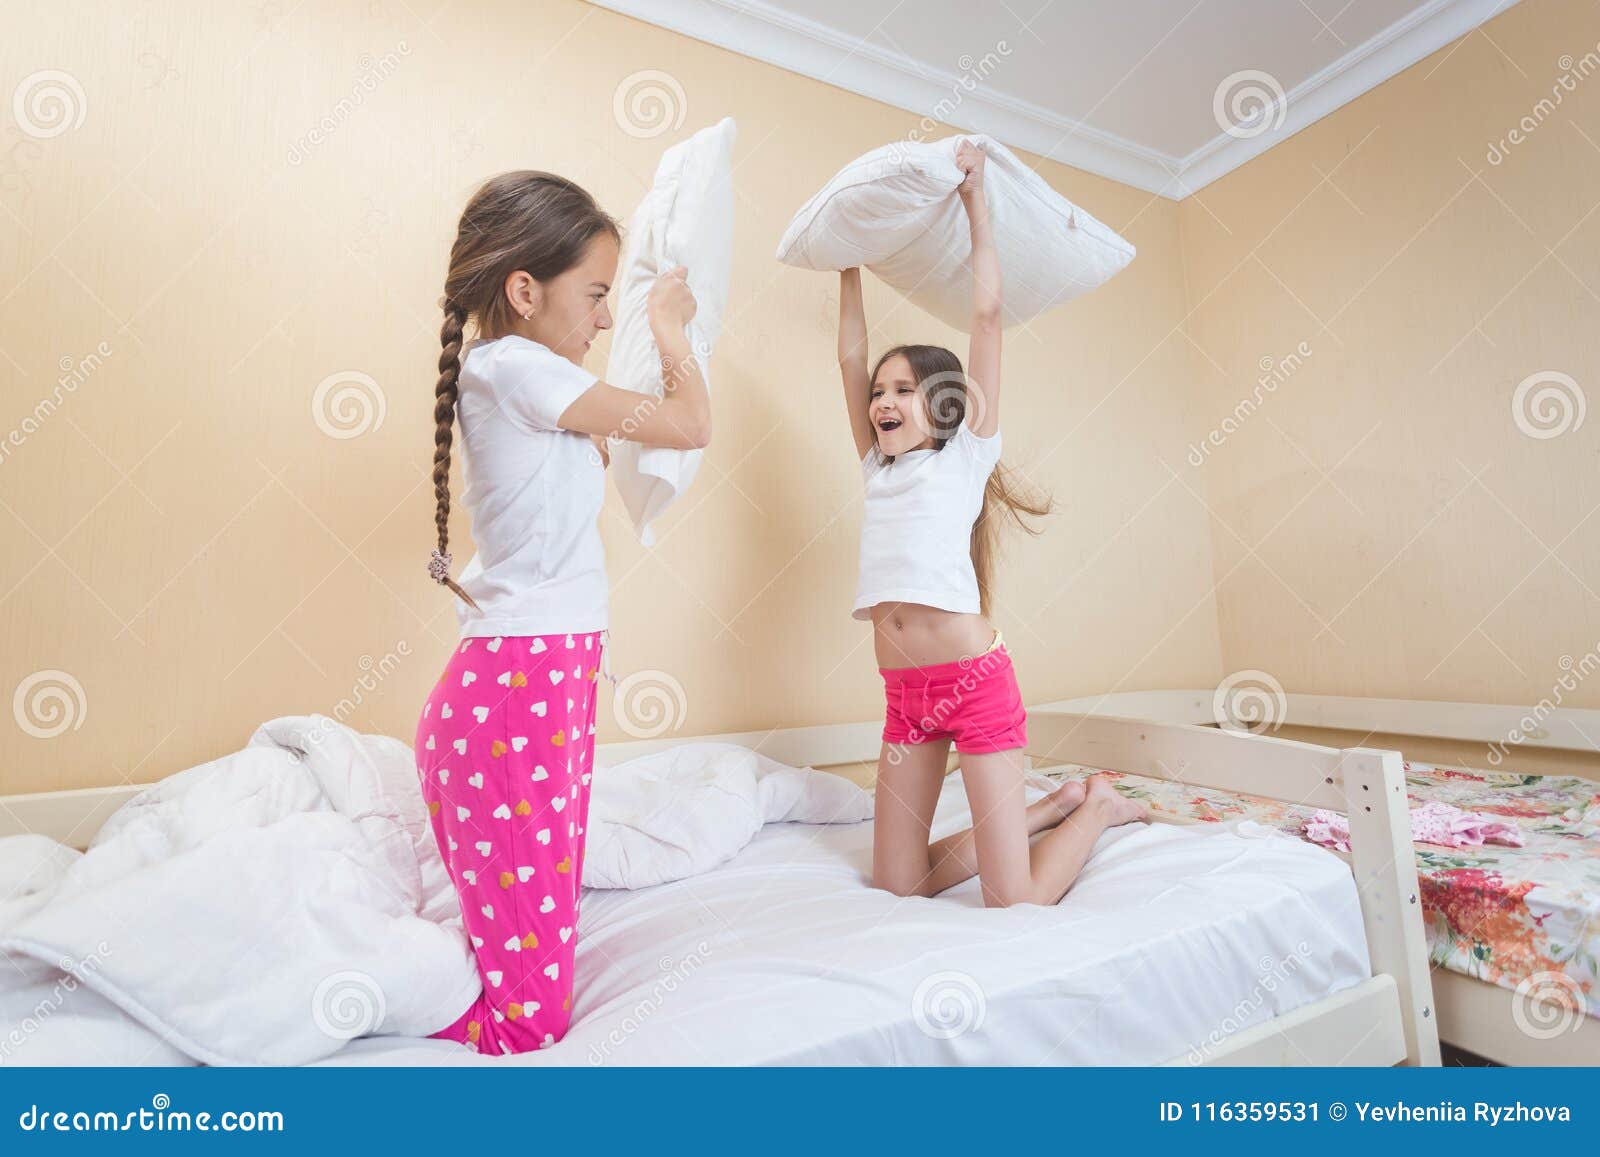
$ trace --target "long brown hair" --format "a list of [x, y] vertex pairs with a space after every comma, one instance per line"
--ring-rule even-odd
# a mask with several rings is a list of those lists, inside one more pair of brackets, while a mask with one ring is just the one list
[[604, 234], [620, 241], [620, 227], [583, 188], [562, 177], [541, 171], [513, 171], [490, 178], [470, 199], [460, 218], [440, 303], [444, 314], [436, 390], [433, 480], [436, 499], [437, 548], [429, 564], [430, 575], [478, 610], [476, 602], [449, 576], [448, 523], [450, 505], [449, 474], [463, 334], [469, 318], [475, 321], [478, 334], [504, 334], [512, 328], [511, 308], [502, 287], [513, 272], [524, 271], [537, 281], [547, 282], [579, 264], [594, 237]]
[[[1030, 517], [1043, 517], [1054, 509], [1052, 497], [1017, 480], [1002, 463], [997, 462], [985, 485], [981, 511], [972, 528], [970, 551], [979, 590], [981, 611], [986, 616], [990, 614], [994, 566], [1005, 516], [1031, 535], [1038, 535], [1042, 530], [1026, 520]], [[895, 346], [881, 354], [874, 366], [869, 381], [876, 382], [879, 369], [892, 357], [905, 356], [929, 412], [936, 451], [942, 450], [966, 420], [971, 389], [958, 355], [943, 347], [911, 344]]]

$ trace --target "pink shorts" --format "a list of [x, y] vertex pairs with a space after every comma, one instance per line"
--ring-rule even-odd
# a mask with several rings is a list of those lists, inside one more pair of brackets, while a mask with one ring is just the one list
[[1003, 644], [978, 656], [924, 667], [879, 668], [885, 683], [886, 713], [883, 741], [892, 744], [918, 744], [952, 738], [958, 753], [983, 753], [1023, 748], [1026, 744], [1026, 713], [1008, 652]]

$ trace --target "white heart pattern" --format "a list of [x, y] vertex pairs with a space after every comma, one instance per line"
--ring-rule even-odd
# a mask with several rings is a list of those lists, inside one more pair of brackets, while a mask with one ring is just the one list
[[546, 976], [553, 980], [557, 979], [559, 975], [559, 966], [557, 962], [553, 962], [542, 971]]
[[511, 811], [508, 805], [502, 803], [493, 810], [492, 814], [493, 818], [504, 820], [509, 820], [511, 816]]
[[552, 896], [547, 894], [543, 899], [540, 906], [540, 913], [547, 914], [553, 910], [555, 906], [555, 902]]
[[457, 806], [458, 821], [464, 821], [470, 817], [470, 810], [463, 806]]
[[547, 650], [546, 645], [541, 638], [536, 637], [530, 647], [530, 654], [537, 654], [542, 653]]
[[556, 796], [550, 802], [550, 806], [558, 813], [563, 810], [566, 804], [566, 796]]
[[537, 782], [542, 781], [548, 778], [548, 771], [541, 765], [536, 765], [531, 777], [532, 781]]
[[475, 788], [482, 790], [484, 782], [483, 773], [479, 772], [468, 777], [468, 783]]
[[485, 722], [489, 713], [489, 707], [480, 705], [473, 708], [473, 713], [480, 725]]
[[528, 740], [526, 736], [519, 736], [511, 738], [511, 745], [514, 752], [520, 753], [527, 744]]
[[443, 785], [448, 783], [449, 775], [449, 770], [446, 768], [440, 768], [437, 773], [439, 782]]
[[441, 712], [441, 719], [448, 719], [452, 717], [453, 711], [449, 704], [447, 702], [442, 705]]
[[559, 684], [564, 677], [564, 673], [557, 670], [553, 670], [548, 673], [552, 685]]
[[496, 637], [487, 645], [487, 649], [492, 653], [498, 653], [503, 641], [503, 637]]
[[467, 748], [467, 742], [466, 738], [460, 738], [453, 741], [453, 746], [458, 754], [465, 755]]
[[531, 866], [518, 866], [517, 871], [517, 875], [520, 882], [526, 883], [530, 877], [534, 874], [534, 868]]
[[463, 870], [462, 875], [469, 885], [476, 886], [477, 878], [477, 874], [475, 870]]
[[550, 845], [551, 835], [549, 828], [545, 828], [539, 830], [536, 834], [536, 839], [541, 845]]
[[492, 920], [494, 916], [494, 910], [492, 905], [487, 904], [482, 906], [480, 910], [485, 917]]
[[561, 927], [559, 930], [559, 937], [563, 944], [568, 942], [573, 932], [572, 927]]
[[530, 711], [536, 715], [542, 718], [547, 715], [547, 701], [540, 701], [531, 705]]
[[463, 672], [461, 683], [462, 687], [468, 686], [477, 679], [476, 672], [470, 670]]
[[503, 977], [503, 972], [499, 970], [485, 972], [485, 977], [489, 980], [492, 986], [497, 987], [501, 985]]
[[489, 856], [492, 850], [492, 844], [487, 841], [478, 841], [475, 845], [476, 849], [485, 857]]
[[573, 636], [569, 634], [565, 640], [565, 645], [567, 649], [573, 649], [575, 646], [575, 640]]
[[425, 749], [431, 751], [436, 749], [435, 734], [430, 733], [425, 744]]

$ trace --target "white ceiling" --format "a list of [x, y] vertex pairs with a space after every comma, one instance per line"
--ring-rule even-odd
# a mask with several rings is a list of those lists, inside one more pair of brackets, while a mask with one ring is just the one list
[[1015, 146], [1177, 199], [1201, 187], [1510, 7], [1516, 0], [813, 0], [591, 0], [606, 7], [963, 129], [988, 133]]

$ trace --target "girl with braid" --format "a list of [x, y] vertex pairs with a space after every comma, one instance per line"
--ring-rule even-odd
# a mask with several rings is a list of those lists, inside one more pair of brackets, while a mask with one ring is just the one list
[[[435, 419], [434, 479], [438, 541], [428, 571], [456, 595], [460, 641], [424, 705], [414, 740], [419, 776], [433, 831], [455, 887], [482, 979], [482, 994], [436, 1037], [458, 1041], [490, 1055], [517, 1053], [555, 1044], [568, 1028], [594, 737], [597, 681], [606, 642], [608, 588], [597, 518], [602, 506], [607, 436], [682, 449], [706, 446], [712, 425], [707, 390], [684, 329], [697, 308], [681, 266], [657, 279], [648, 299], [649, 322], [662, 358], [661, 399], [601, 383], [582, 363], [594, 339], [613, 324], [607, 303], [619, 256], [619, 227], [581, 187], [548, 172], [523, 171], [497, 175], [476, 192], [462, 213], [445, 280]], [[477, 551], [457, 582], [451, 578], [447, 536], [452, 429], [460, 418], [467, 507]], [[476, 336], [462, 343], [470, 321]]]

